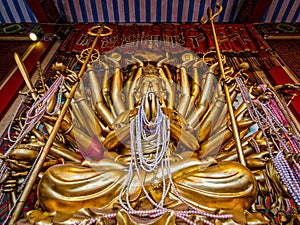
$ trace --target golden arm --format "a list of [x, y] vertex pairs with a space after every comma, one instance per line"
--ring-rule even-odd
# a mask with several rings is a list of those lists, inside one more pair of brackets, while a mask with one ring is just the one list
[[115, 67], [115, 71], [113, 77], [112, 83], [111, 98], [113, 102], [114, 108], [116, 112], [117, 116], [118, 115], [125, 111], [125, 106], [120, 96], [122, 91], [123, 78], [119, 63], [116, 59], [109, 57], [106, 56], [105, 59]]
[[115, 120], [115, 119], [109, 110], [106, 106], [103, 100], [101, 93], [99, 82], [96, 77], [95, 73], [92, 67], [90, 66], [88, 66], [88, 71], [89, 83], [91, 91], [92, 96], [92, 100], [94, 104], [95, 109], [98, 114], [111, 130], [112, 128], [112, 126]]

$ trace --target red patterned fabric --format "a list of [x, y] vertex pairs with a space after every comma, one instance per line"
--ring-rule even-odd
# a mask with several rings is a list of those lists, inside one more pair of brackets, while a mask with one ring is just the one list
[[[106, 52], [118, 46], [133, 42], [144, 40], [156, 40], [176, 43], [193, 51], [199, 54], [203, 53], [214, 48], [214, 43], [212, 35], [212, 30], [210, 24], [155, 24], [137, 25], [133, 24], [129, 25], [110, 24], [108, 25], [113, 31], [112, 35], [100, 38], [101, 40], [98, 45], [98, 49], [102, 52]], [[247, 25], [241, 24], [228, 25], [224, 24], [215, 24], [216, 31], [219, 41], [221, 52], [227, 52], [242, 53], [247, 52], [256, 53], [262, 50], [267, 50], [269, 47], [263, 40], [259, 34], [254, 32], [254, 26], [250, 24]], [[69, 36], [62, 45], [61, 50], [68, 52], [79, 52], [88, 47], [90, 47], [94, 39], [94, 37], [88, 35], [86, 31], [94, 25], [88, 24], [90, 25], [76, 25]]]
[[0, 41], [0, 46], [1, 52], [3, 52], [4, 53], [0, 55], [0, 82], [3, 82], [7, 76], [16, 65], [15, 62], [14, 58], [14, 54], [15, 52], [19, 54], [22, 58], [22, 56], [26, 51], [32, 43], [32, 41], [17, 41], [19, 42], [13, 41]]
[[269, 43], [276, 52], [280, 56], [293, 72], [297, 77], [300, 81], [300, 44], [299, 40], [270, 40]]

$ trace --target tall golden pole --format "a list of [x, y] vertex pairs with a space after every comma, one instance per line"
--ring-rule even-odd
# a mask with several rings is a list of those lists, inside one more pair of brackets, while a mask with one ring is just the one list
[[[236, 144], [238, 156], [239, 156], [240, 163], [246, 167], [246, 163], [244, 155], [242, 149], [239, 132], [236, 120], [234, 114], [234, 112], [230, 96], [229, 90], [227, 85], [224, 81], [223, 86], [226, 100], [230, 117], [232, 128], [233, 133]], [[225, 81], [225, 74], [220, 51], [218, 42], [214, 25], [214, 18], [221, 13], [222, 9], [222, 7], [218, 1], [217, 6], [218, 10], [214, 15], [212, 9], [213, 8], [208, 8], [208, 20], [209, 18], [211, 24], [214, 41], [215, 46], [217, 55], [218, 62], [220, 70], [222, 80]]]
[[[102, 34], [103, 26], [98, 26], [92, 28], [88, 33], [96, 37], [91, 47], [88, 55], [84, 62], [82, 67], [78, 74], [78, 80], [71, 89], [68, 97], [65, 103], [62, 108], [61, 112], [45, 145], [41, 150], [42, 152], [40, 156], [37, 160], [37, 162], [31, 173], [18, 202], [17, 202], [10, 220], [9, 221], [8, 225], [12, 225], [16, 222], [20, 215], [34, 184], [37, 177], [40, 171], [48, 153], [58, 132], [61, 125], [63, 119], [69, 107], [71, 101], [77, 88], [79, 81], [83, 75], [89, 61], [91, 57], [93, 51], [100, 36], [106, 36], [111, 34], [112, 30], [108, 27], [104, 26], [104, 27], [110, 31], [108, 33]], [[97, 33], [92, 33], [91, 30], [96, 29], [94, 28], [99, 28]]]

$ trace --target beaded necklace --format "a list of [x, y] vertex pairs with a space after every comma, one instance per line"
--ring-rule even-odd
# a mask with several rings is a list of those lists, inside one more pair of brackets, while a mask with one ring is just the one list
[[[45, 113], [46, 113], [49, 102], [53, 97], [58, 90], [57, 97], [58, 101], [52, 114], [57, 113], [59, 109], [61, 104], [61, 100], [62, 92], [64, 81], [64, 77], [60, 76], [50, 87], [44, 94], [41, 98], [37, 98], [32, 107], [28, 110], [24, 124], [21, 130], [19, 135], [15, 141], [12, 140], [14, 143], [7, 151], [4, 156], [8, 157], [10, 153], [17, 144], [21, 142], [26, 134], [31, 131], [33, 127], [37, 124]], [[37, 162], [42, 151], [39, 152], [31, 168], [21, 184], [19, 189], [22, 194], [22, 192], [30, 176], [32, 171], [37, 163]], [[0, 181], [3, 177], [8, 171], [8, 169], [1, 158], [0, 163]], [[20, 194], [13, 205], [8, 214], [5, 221], [2, 223], [5, 225], [10, 217], [15, 208], [17, 203], [22, 195]], [[1, 193], [0, 198], [0, 202], [2, 203], [4, 199], [4, 193]], [[10, 124], [10, 128], [15, 117], [14, 117]], [[21, 101], [20, 105], [24, 103]], [[21, 106], [17, 107], [20, 108]]]
[[[242, 96], [247, 107], [252, 120], [256, 122], [261, 130], [266, 141], [267, 145], [272, 161], [284, 184], [298, 206], [300, 206], [300, 167], [298, 162], [293, 158], [289, 163], [285, 157], [288, 153], [297, 154], [299, 153], [299, 134], [296, 128], [279, 98], [274, 91], [261, 85], [261, 86], [270, 99], [266, 104], [257, 99], [253, 100], [252, 99], [244, 83], [240, 77], [236, 77], [236, 80], [241, 92]], [[278, 152], [276, 156], [274, 156], [269, 141], [273, 143]], [[288, 124], [291, 128], [293, 132], [289, 132], [286, 128]], [[266, 129], [269, 129], [272, 134], [267, 134]], [[274, 138], [273, 135], [275, 135], [277, 142]], [[261, 109], [260, 111], [257, 106]]]
[[[123, 185], [119, 197], [119, 201], [122, 207], [127, 210], [129, 214], [146, 217], [155, 218], [165, 213], [173, 211], [178, 219], [179, 218], [186, 222], [188, 224], [197, 225], [187, 217], [191, 215], [196, 214], [215, 219], [225, 219], [232, 218], [232, 215], [227, 214], [219, 215], [208, 213], [198, 209], [190, 204], [180, 196], [179, 192], [178, 192], [172, 177], [170, 159], [171, 154], [169, 149], [170, 135], [170, 122], [167, 116], [163, 113], [157, 97], [156, 98], [156, 103], [158, 107], [156, 117], [149, 122], [144, 111], [144, 106], [145, 98], [144, 96], [136, 117], [132, 120], [130, 125], [131, 145], [131, 159], [128, 171], [128, 179]], [[136, 172], [140, 184], [144, 193], [147, 198], [156, 209], [150, 210], [136, 210], [132, 208], [129, 199], [129, 191], [131, 185], [139, 185], [137, 184], [132, 184], [134, 172]], [[158, 203], [153, 200], [146, 189], [145, 185], [142, 178], [141, 171], [145, 171], [147, 173], [155, 172], [158, 168], [160, 166], [162, 173], [162, 195], [161, 199]], [[164, 207], [164, 201], [171, 188], [176, 196], [193, 210], [179, 211], [168, 209]], [[154, 158], [145, 158], [143, 150], [143, 141], [149, 141], [155, 148]], [[214, 223], [202, 218], [200, 220], [205, 224], [211, 225]], [[110, 214], [107, 218], [112, 218], [117, 215]], [[124, 203], [122, 198], [125, 194], [126, 204]]]
[[[141, 177], [140, 170], [142, 170], [148, 173], [155, 172], [159, 166], [163, 172], [166, 165], [165, 160], [169, 155], [169, 148], [168, 148], [170, 137], [170, 125], [167, 116], [162, 113], [161, 107], [158, 107], [157, 116], [150, 121], [149, 122], [144, 111], [144, 107], [145, 97], [144, 97], [141, 104], [136, 117], [131, 121], [130, 126], [131, 148], [131, 159], [128, 171], [128, 179], [123, 185], [122, 189], [119, 196], [119, 201], [124, 209], [134, 211], [129, 202], [129, 189], [132, 184], [132, 180], [134, 171], [136, 171], [140, 182], [144, 190], [144, 184]], [[154, 156], [153, 158], [149, 157], [147, 158], [143, 152], [143, 141], [149, 142], [155, 149]], [[162, 206], [164, 202], [164, 199], [169, 190], [170, 185], [166, 186], [165, 178], [165, 174], [162, 174], [163, 187], [162, 196], [161, 200], [158, 205]], [[125, 191], [127, 206], [123, 203], [122, 198]], [[156, 104], [160, 106], [158, 99], [156, 97]], [[152, 200], [148, 195], [148, 193], [145, 193], [148, 198]]]

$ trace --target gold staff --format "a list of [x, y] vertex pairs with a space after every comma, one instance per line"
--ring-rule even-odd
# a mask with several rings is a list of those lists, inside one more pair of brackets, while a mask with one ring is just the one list
[[214, 25], [214, 18], [221, 13], [222, 9], [223, 9], [219, 2], [215, 5], [217, 6], [218, 10], [214, 15], [212, 9], [213, 8], [208, 8], [208, 20], [202, 22], [206, 23], [209, 19], [211, 24], [214, 41], [219, 65], [220, 69], [221, 76], [221, 80], [223, 80], [223, 86], [225, 94], [226, 101], [228, 106], [228, 109], [232, 126], [233, 133], [236, 144], [238, 156], [239, 156], [240, 163], [246, 167], [246, 163], [242, 149], [242, 145], [241, 145], [239, 133], [236, 120], [234, 114], [233, 108], [230, 97], [230, 93], [227, 85], [225, 81], [225, 74], [220, 51], [218, 42]]
[[[26, 184], [18, 202], [17, 201], [16, 207], [12, 210], [14, 211], [8, 224], [9, 225], [13, 225], [19, 217], [23, 209], [25, 203], [31, 191], [37, 177], [40, 171], [48, 153], [56, 136], [58, 132], [64, 117], [67, 111], [78, 85], [80, 80], [83, 75], [89, 61], [91, 57], [93, 51], [100, 36], [107, 36], [112, 33], [112, 29], [106, 26], [95, 26], [89, 30], [88, 34], [96, 37], [91, 47], [88, 55], [84, 62], [80, 71], [79, 72], [77, 81], [72, 88], [66, 101], [61, 110], [61, 112], [45, 145], [41, 150], [42, 152], [40, 156], [37, 160], [36, 166], [34, 167], [30, 176]], [[101, 33], [105, 27], [109, 31], [106, 33]], [[91, 32], [96, 29], [98, 29], [97, 33]]]

